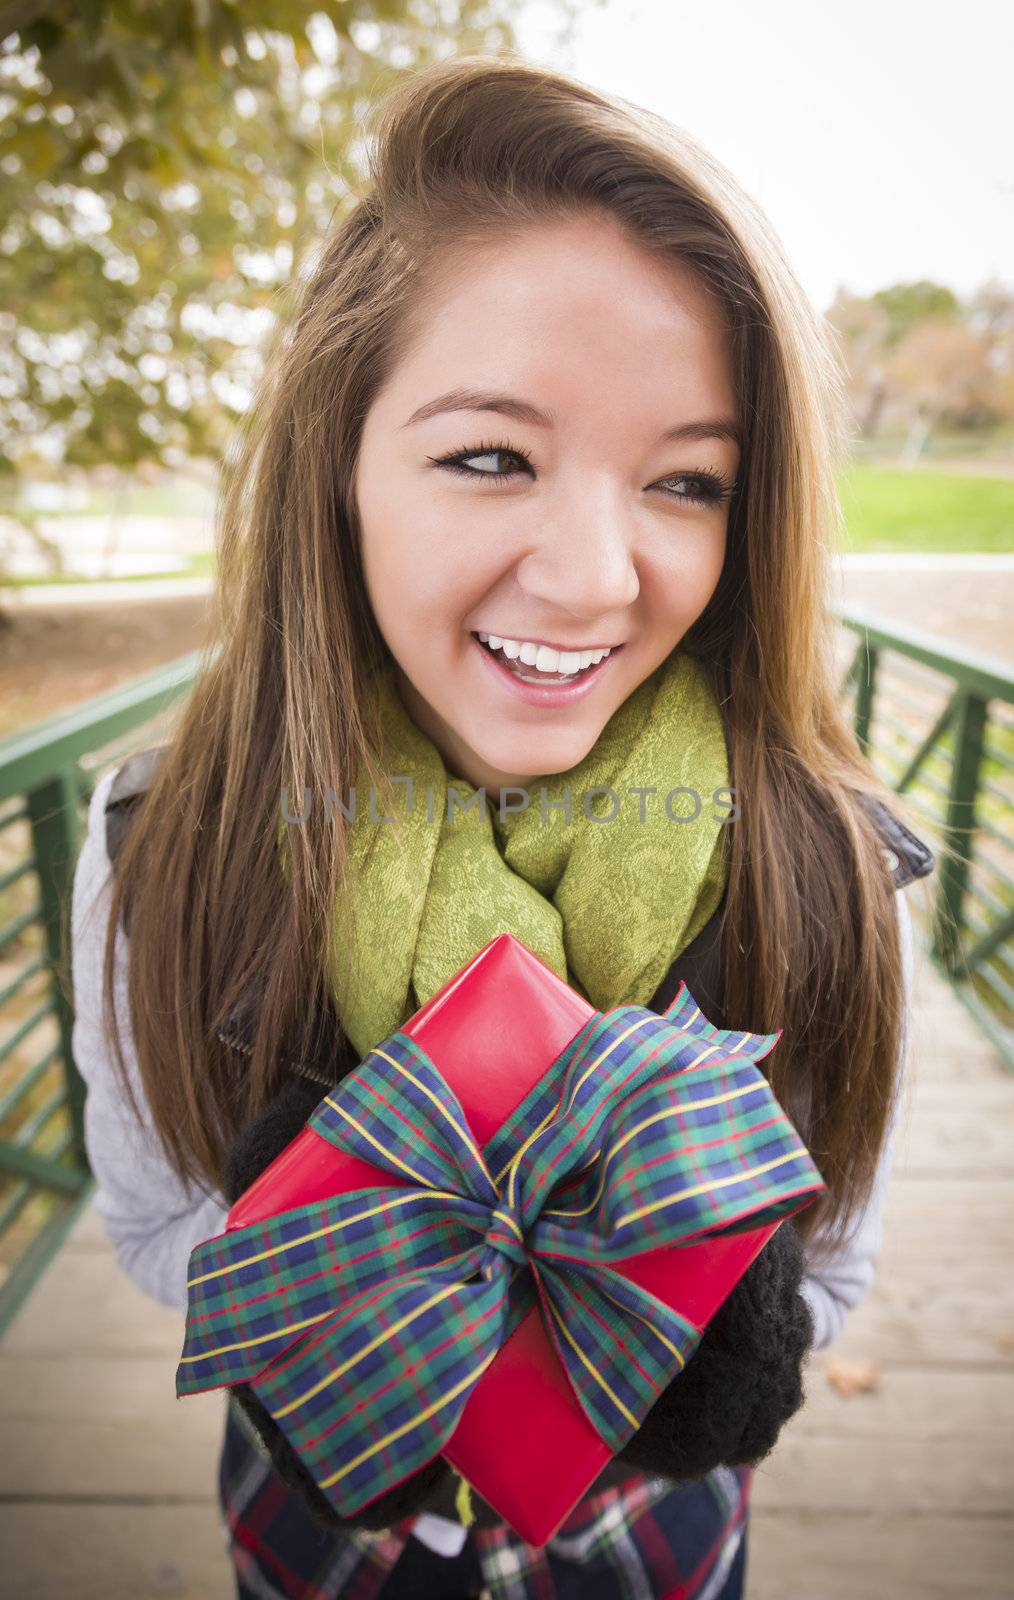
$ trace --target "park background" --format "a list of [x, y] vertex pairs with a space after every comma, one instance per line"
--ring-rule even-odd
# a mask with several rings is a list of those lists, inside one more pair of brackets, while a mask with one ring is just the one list
[[[1011, 949], [1010, 805], [1014, 764], [1014, 181], [1009, 84], [1014, 28], [1009, 8], [972, 0], [956, 15], [942, 4], [683, 4], [681, 0], [359, 0], [355, 5], [206, 1], [150, 7], [114, 0], [0, 3], [0, 773], [17, 771], [115, 691], [203, 646], [213, 581], [217, 469], [248, 406], [268, 336], [362, 172], [364, 115], [373, 98], [404, 72], [440, 56], [514, 51], [644, 105], [687, 129], [726, 163], [770, 216], [811, 299], [833, 327], [846, 376], [851, 438], [838, 480], [844, 523], [830, 602], [842, 609], [842, 676], [876, 765], [903, 789], [927, 839], [969, 851], [970, 872], [908, 890], [920, 933], [913, 1106], [898, 1147], [877, 1286], [834, 1347], [811, 1363], [807, 1405], [757, 1475], [749, 1600], [1014, 1595], [1014, 1296], [1007, 1267], [1014, 1200]], [[32, 833], [13, 791], [0, 790], [0, 1298], [12, 1291], [0, 1350], [0, 1597], [222, 1595], [229, 1589], [213, 1498], [217, 1401], [177, 1410], [172, 1395], [179, 1319], [147, 1303], [119, 1272], [93, 1213], [61, 1213], [32, 1160], [74, 1165], [75, 1149], [30, 860]], [[942, 901], [961, 912], [960, 947], [933, 949]], [[114, 758], [108, 743], [79, 762], [92, 778]], [[54, 1229], [44, 1274], [23, 1266]], [[120, 737], [118, 751], [152, 741], [149, 725]], [[967, 692], [948, 730], [941, 717], [953, 689]]]
[[[972, 0], [956, 30], [942, 4], [818, 8], [783, 0], [762, 10], [726, 0], [707, 9], [656, 0], [455, 1], [451, 3], [265, 4], [243, 17], [221, 0], [152, 8], [102, 1], [89, 28], [63, 2], [0, 5], [0, 736], [200, 642], [213, 563], [215, 469], [250, 399], [265, 341], [363, 168], [362, 119], [370, 100], [400, 73], [439, 55], [515, 49], [654, 109], [687, 129], [724, 161], [770, 215], [810, 297], [835, 329], [847, 372], [853, 448], [842, 470], [842, 596], [978, 648], [1009, 654], [1014, 516], [1014, 186], [1007, 68], [1013, 31], [1007, 7]], [[102, 583], [137, 583], [129, 607]]]

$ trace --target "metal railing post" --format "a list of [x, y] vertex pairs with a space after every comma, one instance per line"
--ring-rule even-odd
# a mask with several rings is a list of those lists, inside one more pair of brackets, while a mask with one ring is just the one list
[[876, 645], [871, 645], [868, 640], [861, 642], [856, 658], [856, 691], [854, 728], [858, 742], [864, 754], [868, 754], [870, 733], [874, 704], [879, 653]]
[[975, 822], [975, 812], [988, 702], [967, 688], [958, 694], [954, 730], [955, 747], [943, 834], [947, 850], [940, 862], [937, 885], [937, 911], [933, 936], [934, 953], [952, 973], [962, 964], [961, 955], [965, 903]]
[[84, 1172], [89, 1171], [84, 1140], [84, 1109], [85, 1087], [74, 1062], [72, 1045], [73, 1009], [64, 984], [63, 957], [70, 944], [64, 937], [79, 836], [78, 813], [80, 781], [76, 768], [68, 769], [28, 793], [27, 804], [39, 892], [39, 903], [50, 976], [51, 989], [61, 1048], [68, 1112], [71, 1125], [75, 1164]]

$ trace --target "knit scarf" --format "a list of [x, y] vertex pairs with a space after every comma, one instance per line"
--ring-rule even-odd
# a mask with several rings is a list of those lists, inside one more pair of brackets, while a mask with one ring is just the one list
[[564, 773], [530, 780], [525, 791], [507, 790], [501, 801], [448, 772], [439, 750], [411, 719], [399, 695], [391, 662], [375, 673], [383, 775], [399, 779], [389, 801], [362, 770], [356, 785], [354, 820], [349, 823], [352, 930], [334, 922], [329, 980], [337, 1014], [360, 1059], [406, 1020], [496, 935], [508, 930], [599, 1011], [621, 1004], [647, 1004], [676, 958], [711, 917], [722, 897], [727, 877], [726, 825], [713, 817], [715, 790], [729, 788], [727, 754], [719, 706], [697, 661], [677, 649], [637, 687], [613, 714], [585, 758]]

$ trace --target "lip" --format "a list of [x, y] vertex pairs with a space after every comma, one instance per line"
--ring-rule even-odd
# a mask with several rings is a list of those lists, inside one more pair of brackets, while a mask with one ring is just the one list
[[622, 649], [622, 645], [612, 647], [611, 654], [592, 667], [574, 684], [529, 684], [516, 677], [498, 658], [498, 654], [491, 651], [472, 633], [470, 637], [475, 649], [485, 661], [487, 670], [495, 674], [497, 683], [509, 689], [515, 697], [527, 704], [544, 708], [570, 705], [582, 699], [593, 690], [599, 678]]

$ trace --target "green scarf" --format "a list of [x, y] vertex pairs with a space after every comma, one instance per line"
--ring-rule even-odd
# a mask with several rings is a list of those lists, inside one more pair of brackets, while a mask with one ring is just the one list
[[[721, 900], [727, 877], [726, 825], [714, 819], [714, 791], [730, 785], [721, 711], [698, 663], [676, 649], [617, 709], [586, 756], [566, 773], [530, 780], [527, 809], [501, 814], [498, 802], [447, 771], [439, 750], [411, 719], [401, 701], [390, 662], [376, 675], [383, 775], [413, 779], [410, 806], [405, 783], [393, 784], [390, 801], [361, 773], [349, 833], [353, 929], [333, 928], [331, 988], [339, 1018], [360, 1058], [402, 1024], [493, 937], [508, 930], [600, 1011], [621, 1004], [647, 1004], [677, 957], [710, 918]], [[696, 792], [671, 797], [672, 817], [697, 820], [671, 820], [665, 799], [679, 785]], [[448, 784], [458, 797], [447, 813]], [[519, 804], [521, 795], [507, 791], [506, 803]], [[561, 806], [569, 790], [571, 822]], [[656, 789], [640, 798], [631, 788]], [[607, 785], [615, 794], [587, 792]]]

